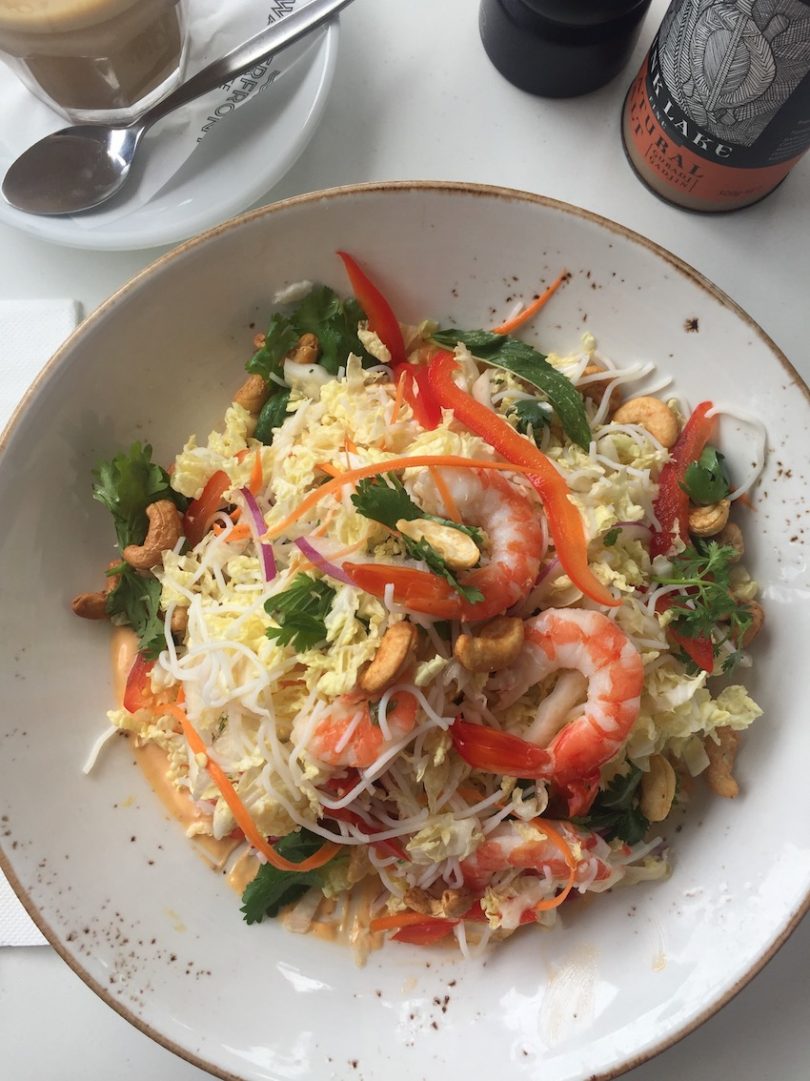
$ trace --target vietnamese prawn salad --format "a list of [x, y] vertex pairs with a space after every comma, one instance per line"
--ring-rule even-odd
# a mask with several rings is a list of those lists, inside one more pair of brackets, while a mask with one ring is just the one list
[[[165, 777], [191, 810], [188, 834], [220, 842], [225, 871], [237, 868], [246, 922], [279, 916], [292, 930], [351, 938], [361, 954], [388, 939], [423, 945], [454, 939], [464, 953], [528, 924], [552, 925], [575, 897], [667, 875], [669, 854], [656, 829], [705, 780], [718, 796], [737, 796], [734, 762], [739, 735], [761, 712], [736, 677], [751, 663], [749, 645], [764, 621], [755, 583], [745, 569], [742, 529], [729, 515], [759, 476], [766, 436], [758, 422], [729, 407], [668, 397], [649, 364], [625, 365], [599, 354], [589, 335], [571, 356], [543, 355], [515, 333], [539, 311], [567, 276], [493, 330], [400, 325], [385, 298], [350, 255], [340, 253], [354, 298], [304, 281], [286, 289], [221, 425], [204, 443], [191, 436], [166, 470], [151, 460], [151, 447], [135, 444], [95, 471], [95, 496], [112, 511], [120, 552], [108, 568], [105, 591], [76, 597], [75, 612], [128, 627], [134, 646], [122, 703], [90, 756], [119, 730], [160, 756]], [[749, 427], [754, 454], [728, 467], [717, 445], [721, 413]]]

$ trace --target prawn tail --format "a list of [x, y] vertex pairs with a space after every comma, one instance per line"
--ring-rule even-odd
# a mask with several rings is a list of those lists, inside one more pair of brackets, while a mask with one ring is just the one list
[[449, 730], [457, 753], [472, 768], [513, 777], [535, 779], [548, 778], [552, 764], [552, 758], [548, 751], [516, 736], [480, 725], [465, 722], [459, 716]]
[[600, 789], [600, 776], [597, 774], [589, 778], [569, 781], [558, 786], [560, 792], [568, 802], [568, 816], [572, 818], [584, 816], [588, 814]]

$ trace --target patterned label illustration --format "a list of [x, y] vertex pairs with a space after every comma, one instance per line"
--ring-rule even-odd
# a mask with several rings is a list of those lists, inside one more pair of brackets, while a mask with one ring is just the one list
[[667, 13], [639, 75], [631, 86], [625, 107], [624, 138], [631, 159], [655, 188], [669, 185], [685, 194], [693, 191], [697, 198], [742, 206], [773, 189], [810, 144], [810, 0], [675, 0]]

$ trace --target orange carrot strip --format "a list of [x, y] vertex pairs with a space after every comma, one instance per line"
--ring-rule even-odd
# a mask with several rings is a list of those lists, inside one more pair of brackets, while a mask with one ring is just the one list
[[343, 472], [342, 470], [330, 463], [320, 463], [316, 466], [320, 471], [325, 473], [330, 476], [335, 477], [341, 476]]
[[257, 495], [261, 490], [263, 486], [263, 470], [260, 450], [256, 450], [248, 486], [253, 495]]
[[[369, 924], [369, 929], [373, 932], [400, 928], [439, 920], [442, 917], [436, 917], [408, 910], [372, 919]], [[452, 920], [453, 924], [459, 920]]]
[[357, 446], [352, 438], [349, 433], [345, 433], [344, 440], [344, 448], [347, 453], [357, 453]]
[[446, 467], [499, 470], [527, 474], [534, 472], [530, 467], [504, 462], [495, 462], [487, 460], [469, 459], [454, 455], [416, 455], [409, 457], [397, 457], [342, 472], [327, 464], [321, 464], [317, 467], [334, 478], [311, 491], [293, 511], [279, 523], [269, 528], [263, 539], [271, 540], [283, 534], [286, 529], [326, 496], [338, 490], [345, 484], [382, 473], [416, 467], [442, 466]]
[[511, 334], [538, 313], [550, 298], [567, 278], [567, 272], [563, 271], [546, 289], [543, 293], [536, 297], [529, 305], [516, 315], [491, 330], [493, 334]]
[[449, 519], [457, 523], [462, 523], [462, 518], [458, 507], [442, 474], [436, 468], [430, 468], [429, 472], [431, 476], [443, 502], [446, 513]]
[[310, 857], [298, 863], [290, 861], [279, 854], [259, 832], [248, 810], [241, 801], [222, 768], [210, 756], [207, 747], [183, 710], [178, 705], [167, 705], [164, 709], [178, 720], [191, 750], [196, 755], [201, 754], [207, 756], [206, 768], [212, 780], [217, 787], [248, 842], [279, 870], [295, 872], [303, 872], [315, 869], [327, 863], [338, 850], [339, 845], [328, 841]]
[[577, 863], [569, 846], [562, 834], [552, 827], [544, 819], [535, 819], [534, 824], [538, 826], [546, 836], [560, 851], [569, 869], [569, 875], [568, 880], [561, 892], [554, 897], [538, 902], [533, 909], [538, 912], [556, 908], [566, 899], [574, 885]]
[[228, 541], [240, 541], [248, 538], [251, 534], [250, 527], [245, 523], [241, 523], [233, 528], [228, 537]]
[[397, 420], [404, 398], [405, 382], [408, 374], [407, 371], [403, 370], [397, 382], [396, 392], [391, 415], [389, 423], [393, 425]]

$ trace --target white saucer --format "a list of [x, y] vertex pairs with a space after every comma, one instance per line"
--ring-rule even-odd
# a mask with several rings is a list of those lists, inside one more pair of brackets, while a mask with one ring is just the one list
[[[216, 224], [247, 208], [281, 179], [287, 173], [312, 138], [322, 114], [334, 76], [340, 31], [336, 20], [331, 23], [310, 57], [303, 58], [282, 80], [227, 117], [227, 122], [218, 123], [174, 177], [146, 204], [136, 208], [130, 214], [93, 229], [79, 226], [73, 218], [36, 216], [17, 211], [0, 199], [0, 220], [38, 238], [71, 247], [100, 250], [134, 250], [175, 243]], [[12, 163], [0, 153], [0, 176]]]

